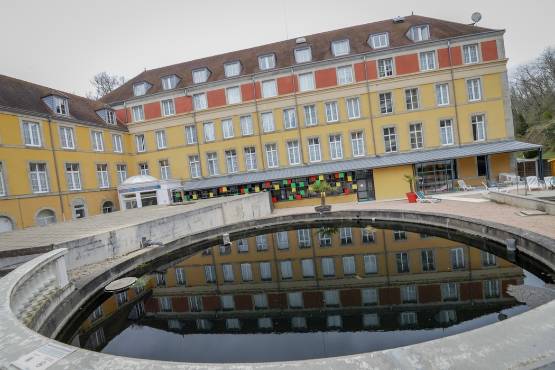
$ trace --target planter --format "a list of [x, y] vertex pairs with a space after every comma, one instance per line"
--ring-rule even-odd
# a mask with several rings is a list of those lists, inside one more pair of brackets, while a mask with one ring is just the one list
[[412, 192], [405, 193], [409, 203], [416, 203], [417, 201], [417, 197], [416, 193]]
[[319, 213], [328, 212], [332, 211], [331, 210], [331, 205], [320, 205], [315, 207], [315, 211]]

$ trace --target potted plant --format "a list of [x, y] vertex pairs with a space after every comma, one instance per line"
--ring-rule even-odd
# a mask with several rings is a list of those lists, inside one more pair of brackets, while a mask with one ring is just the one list
[[405, 181], [409, 183], [410, 188], [410, 192], [406, 193], [406, 197], [407, 197], [409, 203], [416, 203], [417, 201], [417, 196], [415, 192], [414, 193], [416, 181], [416, 177], [412, 175], [409, 175], [405, 174], [404, 177]]
[[330, 191], [331, 191], [331, 186], [324, 180], [320, 180], [315, 182], [315, 183], [311, 185], [312, 189], [312, 191], [316, 193], [320, 193], [321, 204], [319, 206], [315, 207], [316, 212], [328, 212], [332, 209], [330, 205], [326, 205], [326, 193]]

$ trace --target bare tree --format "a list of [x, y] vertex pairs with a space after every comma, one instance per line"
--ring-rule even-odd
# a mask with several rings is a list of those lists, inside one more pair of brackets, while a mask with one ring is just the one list
[[87, 94], [87, 97], [96, 100], [111, 92], [124, 83], [125, 80], [123, 76], [111, 75], [104, 71], [96, 74], [90, 82], [94, 89], [94, 91]]

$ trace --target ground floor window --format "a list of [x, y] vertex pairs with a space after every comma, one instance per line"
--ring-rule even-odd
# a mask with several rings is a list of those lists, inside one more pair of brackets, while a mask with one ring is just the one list
[[43, 209], [45, 210], [42, 210], [37, 214], [36, 219], [37, 225], [41, 226], [45, 226], [56, 222], [56, 218], [55, 214], [52, 210], [48, 209]]
[[9, 218], [4, 216], [0, 216], [0, 233], [12, 231], [14, 227], [12, 222]]
[[102, 213], [110, 213], [114, 211], [114, 207], [113, 202], [109, 201], [107, 201], [103, 203], [102, 208]]
[[137, 202], [135, 193], [131, 193], [127, 194], [124, 194], [123, 197], [124, 201], [125, 209], [129, 209], [138, 208], [138, 204]]
[[453, 180], [457, 178], [456, 164], [454, 160], [446, 160], [444, 161], [420, 163], [416, 164], [416, 174], [418, 178], [417, 185], [418, 190], [426, 193], [430, 193], [450, 191], [453, 189]]
[[72, 214], [74, 219], [86, 218], [86, 207], [84, 201], [80, 200], [75, 200], [72, 204]]
[[156, 191], [150, 191], [148, 192], [141, 192], [140, 194], [142, 207], [157, 205], [157, 198]]

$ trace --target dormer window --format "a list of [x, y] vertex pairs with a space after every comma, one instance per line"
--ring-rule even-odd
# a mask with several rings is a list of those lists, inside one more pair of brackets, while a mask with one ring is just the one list
[[412, 26], [409, 30], [407, 35], [409, 39], [410, 39], [415, 42], [425, 41], [430, 39], [430, 33], [429, 26], [427, 25], [420, 25], [416, 26]]
[[310, 62], [312, 58], [311, 52], [311, 48], [309, 47], [300, 47], [302, 48], [297, 48], [294, 50], [294, 54], [296, 63], [301, 63]]
[[275, 68], [276, 62], [275, 58], [275, 54], [271, 53], [273, 54], [268, 54], [259, 56], [258, 58], [259, 66], [260, 70], [266, 70]]
[[108, 124], [115, 125], [117, 122], [115, 112], [111, 109], [102, 109], [97, 111], [97, 113], [102, 119], [104, 121]]
[[135, 83], [133, 86], [133, 90], [134, 96], [140, 96], [145, 95], [147, 91], [150, 87], [150, 84], [146, 82], [138, 82], [140, 83]]
[[54, 96], [54, 109], [53, 109], [56, 114], [63, 115], [69, 115], [69, 111], [68, 100], [69, 99], [57, 96]]
[[374, 49], [384, 48], [389, 46], [389, 41], [388, 34], [387, 32], [385, 33], [374, 34], [370, 35], [368, 42], [369, 46], [373, 48]]
[[234, 62], [229, 62], [224, 64], [224, 67], [225, 77], [230, 77], [239, 76], [241, 72], [241, 63], [238, 61], [232, 61]]
[[200, 68], [202, 69], [197, 69], [192, 71], [192, 75], [193, 83], [196, 84], [203, 83], [207, 81], [210, 75], [210, 71], [206, 68]]
[[174, 89], [179, 81], [179, 78], [175, 75], [171, 75], [169, 76], [165, 76], [161, 78], [162, 86], [163, 90], [169, 90]]
[[350, 46], [348, 38], [343, 40], [333, 41], [332, 44], [332, 52], [335, 57], [346, 55], [350, 54]]

